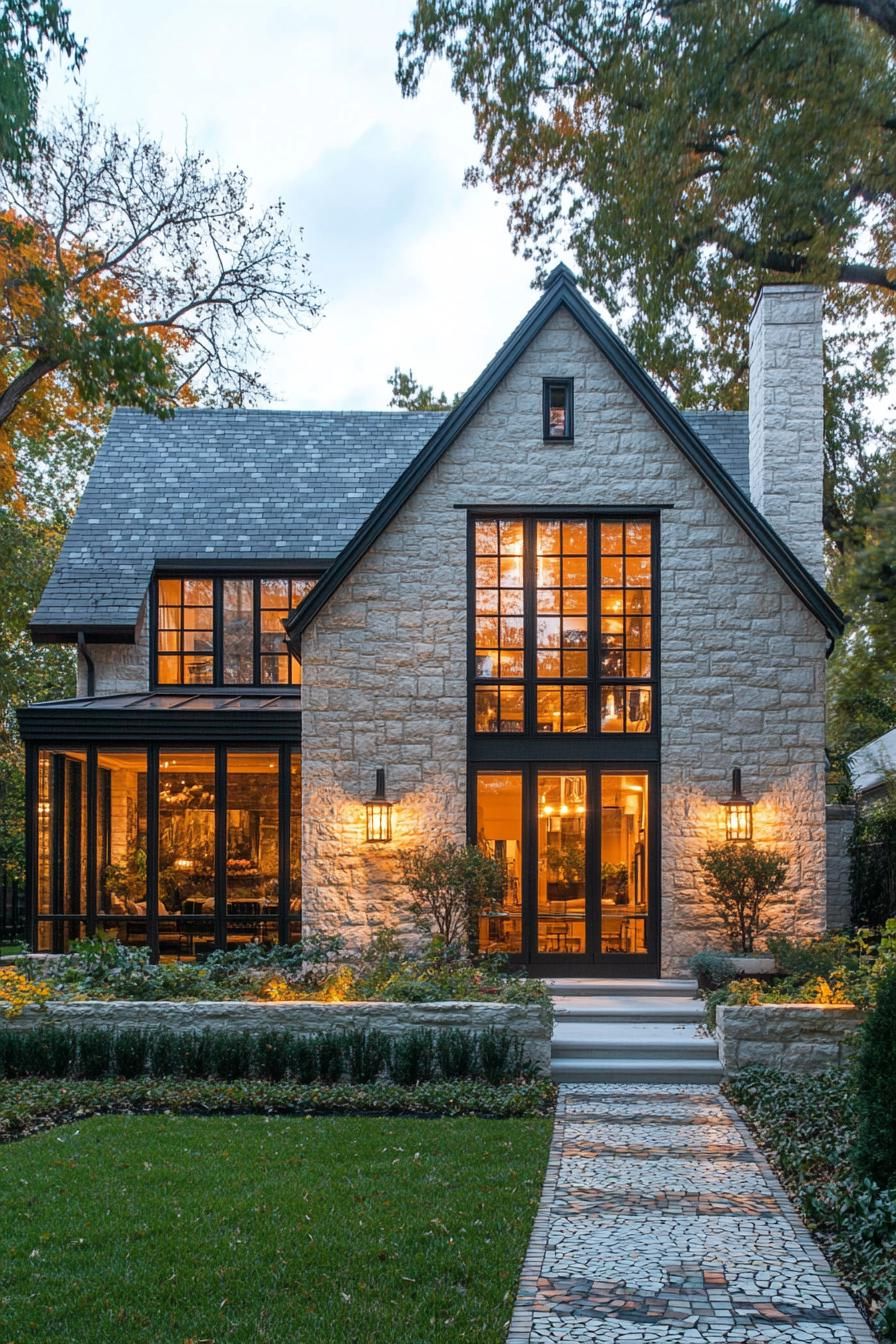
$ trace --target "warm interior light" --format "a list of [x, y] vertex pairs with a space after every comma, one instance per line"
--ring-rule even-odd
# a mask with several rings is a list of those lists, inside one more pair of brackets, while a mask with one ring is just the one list
[[723, 803], [726, 817], [726, 837], [728, 841], [748, 841], [752, 839], [753, 819], [753, 802], [742, 794], [741, 769], [735, 766], [732, 773], [732, 796]]
[[376, 786], [374, 796], [366, 802], [366, 841], [378, 843], [392, 841], [392, 803], [387, 800], [385, 792], [385, 770], [381, 767], [376, 769]]

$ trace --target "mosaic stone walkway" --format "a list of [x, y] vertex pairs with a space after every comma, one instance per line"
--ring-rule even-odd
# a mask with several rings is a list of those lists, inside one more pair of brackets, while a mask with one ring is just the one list
[[561, 1085], [548, 1172], [508, 1337], [508, 1344], [800, 1344], [873, 1344], [874, 1338], [851, 1299], [840, 1286], [739, 1117], [716, 1086], [605, 1083]]

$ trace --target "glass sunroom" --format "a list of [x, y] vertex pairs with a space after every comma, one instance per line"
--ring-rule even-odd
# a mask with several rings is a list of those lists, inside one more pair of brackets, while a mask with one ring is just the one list
[[93, 697], [30, 706], [19, 713], [27, 753], [28, 855], [32, 890], [30, 944], [38, 951], [65, 952], [71, 940], [105, 930], [127, 945], [149, 947], [160, 958], [201, 958], [214, 948], [230, 948], [253, 941], [288, 942], [298, 938], [301, 925], [301, 794], [300, 703], [298, 694], [265, 691], [234, 694], [158, 693]]

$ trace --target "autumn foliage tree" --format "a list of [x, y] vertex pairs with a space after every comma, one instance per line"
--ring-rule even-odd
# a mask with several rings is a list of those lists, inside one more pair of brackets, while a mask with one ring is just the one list
[[239, 171], [218, 172], [203, 154], [187, 149], [173, 156], [143, 134], [131, 139], [103, 127], [83, 105], [43, 137], [25, 183], [0, 170], [6, 207], [0, 216], [0, 484], [9, 488], [13, 477], [14, 435], [81, 417], [85, 420], [123, 403], [163, 417], [184, 400], [242, 405], [267, 393], [259, 368], [267, 335], [310, 323], [320, 310], [320, 295], [308, 278], [308, 265], [284, 221], [282, 203], [259, 212], [249, 201], [247, 178]]

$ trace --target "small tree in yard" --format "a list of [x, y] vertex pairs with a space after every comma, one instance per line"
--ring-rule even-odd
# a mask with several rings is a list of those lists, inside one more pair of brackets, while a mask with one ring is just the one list
[[754, 942], [767, 926], [763, 921], [763, 913], [769, 899], [782, 888], [787, 875], [788, 861], [779, 850], [760, 850], [751, 842], [728, 842], [723, 844], [710, 846], [698, 858], [706, 877], [707, 891], [721, 919], [732, 950], [735, 954], [751, 954], [754, 949]]
[[461, 845], [446, 841], [400, 851], [398, 861], [402, 883], [412, 898], [411, 913], [418, 927], [432, 937], [440, 939], [446, 948], [470, 949], [477, 916], [502, 900], [505, 876], [503, 865], [473, 845]]

